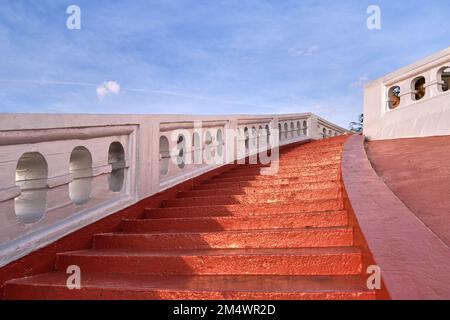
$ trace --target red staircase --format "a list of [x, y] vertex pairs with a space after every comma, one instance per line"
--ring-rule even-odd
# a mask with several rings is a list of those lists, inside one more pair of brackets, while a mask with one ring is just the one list
[[[121, 232], [95, 235], [93, 249], [58, 254], [55, 272], [7, 282], [4, 295], [8, 299], [370, 299], [376, 298], [375, 292], [368, 290], [362, 272], [362, 254], [353, 244], [353, 228], [349, 226], [347, 213], [344, 208], [340, 177], [340, 162], [345, 136], [311, 143], [282, 151], [280, 158], [280, 172], [275, 176], [261, 176], [259, 165], [241, 165], [208, 181], [187, 192], [180, 192], [176, 198], [164, 201], [162, 208], [146, 209], [145, 219], [122, 221]], [[65, 286], [68, 276], [65, 272], [70, 264], [81, 267], [82, 285], [81, 290], [70, 290]]]

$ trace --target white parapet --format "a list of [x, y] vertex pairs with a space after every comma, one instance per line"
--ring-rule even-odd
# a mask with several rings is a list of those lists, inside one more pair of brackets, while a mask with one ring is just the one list
[[433, 55], [369, 83], [365, 86], [364, 101], [364, 134], [371, 140], [406, 138], [431, 136], [450, 135], [450, 47]]
[[0, 115], [0, 267], [5, 265], [68, 234], [148, 197], [180, 183], [226, 164], [261, 155], [270, 149], [293, 143], [343, 134], [346, 130], [310, 113], [299, 114], [250, 116], [246, 115], [220, 116], [158, 115], [104, 115], [8, 114]]

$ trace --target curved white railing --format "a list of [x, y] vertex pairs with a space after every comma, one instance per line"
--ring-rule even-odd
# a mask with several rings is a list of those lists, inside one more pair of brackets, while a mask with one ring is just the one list
[[0, 115], [0, 266], [54, 241], [65, 235], [156, 193], [225, 164], [236, 161], [251, 161], [252, 156], [261, 155], [268, 149], [305, 140], [323, 138], [322, 129], [326, 130], [326, 137], [344, 133], [346, 130], [314, 115], [308, 114], [249, 116], [162, 116], [114, 115]]
[[370, 140], [443, 135], [450, 134], [450, 84], [450, 47], [411, 65], [369, 83], [365, 87], [364, 110], [364, 133]]

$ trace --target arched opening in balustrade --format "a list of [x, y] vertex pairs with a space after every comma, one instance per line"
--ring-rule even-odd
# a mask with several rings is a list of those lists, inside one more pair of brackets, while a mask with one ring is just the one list
[[300, 121], [297, 121], [296, 125], [297, 129], [297, 136], [301, 136], [301, 125]]
[[222, 157], [223, 155], [223, 134], [221, 129], [218, 129], [216, 134], [217, 146], [217, 153], [219, 157]]
[[307, 126], [307, 121], [305, 121], [307, 120], [303, 121], [303, 135], [307, 136], [308, 134], [307, 129], [308, 131]]
[[249, 131], [247, 127], [244, 128], [245, 145], [245, 150], [248, 151], [249, 149]]
[[213, 140], [212, 135], [210, 131], [207, 131], [205, 135], [205, 147], [206, 159], [210, 161], [213, 155]]
[[284, 123], [284, 139], [287, 139], [288, 137], [288, 133], [289, 129], [288, 128], [288, 124], [286, 123]]
[[442, 92], [447, 92], [450, 88], [450, 67], [446, 66], [446, 67], [441, 68], [438, 73], [439, 90]]
[[186, 154], [185, 156], [186, 148], [186, 143], [184, 135], [180, 134], [177, 139], [177, 148], [178, 152], [177, 157], [177, 164], [180, 169], [183, 169], [185, 166], [185, 160]]
[[323, 134], [323, 135], [324, 140], [327, 136], [326, 132], [326, 128], [323, 128], [322, 132]]
[[125, 160], [125, 152], [123, 147], [120, 142], [112, 142], [109, 148], [108, 157], [108, 163], [111, 165], [112, 169], [111, 173], [109, 175], [109, 189], [114, 192], [120, 192], [124, 186], [125, 176], [125, 169], [126, 165]]
[[159, 153], [160, 157], [159, 162], [160, 174], [164, 176], [168, 174], [170, 161], [170, 156], [169, 141], [167, 137], [163, 136], [161, 136], [159, 140]]
[[293, 122], [291, 122], [290, 125], [290, 129], [291, 133], [290, 131], [291, 138], [294, 138], [295, 132], [295, 126]]
[[87, 203], [90, 198], [91, 192], [91, 187], [93, 171], [92, 166], [92, 159], [91, 154], [86, 147], [79, 146], [73, 149], [70, 158], [69, 170], [73, 177], [73, 181], [69, 185], [69, 194], [71, 201], [77, 205], [81, 205]]
[[422, 99], [425, 96], [426, 92], [426, 86], [425, 88], [426, 81], [425, 77], [421, 76], [416, 78], [415, 78], [412, 82], [413, 98], [413, 100], [418, 101]]
[[280, 142], [282, 139], [282, 128], [281, 124], [278, 124], [279, 138]]
[[193, 135], [192, 140], [193, 158], [194, 165], [195, 164], [199, 164], [201, 163], [202, 149], [200, 141], [200, 137], [199, 133], [195, 132]]
[[388, 108], [392, 110], [400, 106], [401, 100], [400, 96], [401, 90], [399, 86], [392, 86], [388, 91]]
[[22, 194], [15, 198], [15, 213], [19, 221], [26, 224], [37, 222], [43, 217], [46, 211], [47, 201], [47, 190], [48, 166], [44, 157], [38, 152], [24, 153], [19, 160], [16, 167], [15, 182], [20, 189]]

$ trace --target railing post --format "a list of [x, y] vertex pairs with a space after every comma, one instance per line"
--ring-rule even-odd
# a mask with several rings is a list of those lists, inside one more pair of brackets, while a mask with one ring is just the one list
[[[409, 105], [413, 103], [411, 83], [411, 82], [410, 78], [406, 80], [402, 81], [399, 86], [400, 86], [400, 107], [402, 107], [406, 105]], [[385, 94], [385, 99], [387, 99], [387, 90]], [[389, 88], [386, 89], [389, 90]]]
[[[147, 128], [147, 145], [150, 147], [147, 153], [149, 156], [141, 161], [141, 170], [145, 170], [146, 166], [149, 173], [149, 179], [145, 182], [146, 188], [142, 188], [141, 192], [150, 192], [150, 194], [158, 193], [160, 186], [160, 168], [159, 170], [160, 162], [159, 144], [160, 134], [160, 122], [158, 118], [156, 121], [152, 121], [148, 124]], [[146, 139], [141, 139], [141, 145]]]
[[321, 133], [320, 133], [318, 128], [319, 124], [318, 121], [318, 117], [312, 114], [309, 116], [308, 123], [308, 137], [312, 139], [317, 140], [321, 139], [322, 137]]
[[[270, 124], [271, 138], [270, 142], [271, 146], [269, 147], [273, 148], [275, 146], [273, 145], [272, 145], [274, 141], [278, 141], [278, 148], [281, 144], [281, 140], [279, 138], [279, 129], [278, 131], [279, 117], [274, 116]], [[275, 136], [273, 135], [276, 135], [276, 140], [274, 140]]]
[[238, 138], [237, 134], [238, 124], [237, 118], [232, 117], [234, 118], [229, 118], [229, 120], [225, 127], [225, 137], [226, 163], [231, 163], [237, 160], [237, 154]]
[[438, 67], [431, 70], [430, 70], [429, 74], [429, 78], [430, 84], [428, 88], [430, 97], [435, 97], [441, 94], [442, 92], [440, 88], [441, 85], [440, 80], [438, 74], [441, 67]]

